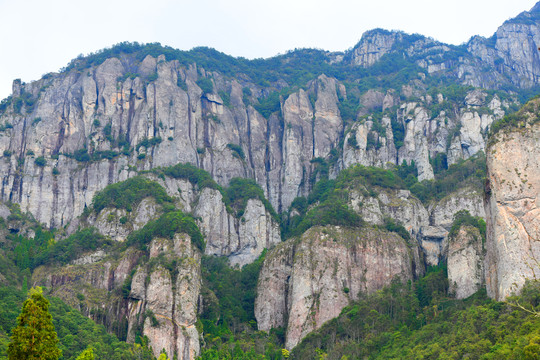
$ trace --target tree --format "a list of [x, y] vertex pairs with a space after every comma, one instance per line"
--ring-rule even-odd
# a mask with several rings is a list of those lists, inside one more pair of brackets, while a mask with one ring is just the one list
[[30, 289], [29, 297], [23, 304], [21, 313], [17, 319], [17, 326], [12, 330], [11, 342], [8, 347], [8, 360], [57, 360], [61, 355], [61, 350], [57, 348], [58, 341], [54, 326], [52, 322], [52, 317], [49, 312], [49, 304], [48, 300], [44, 298], [41, 287]]
[[76, 360], [94, 360], [93, 348], [88, 348], [82, 352], [77, 358]]

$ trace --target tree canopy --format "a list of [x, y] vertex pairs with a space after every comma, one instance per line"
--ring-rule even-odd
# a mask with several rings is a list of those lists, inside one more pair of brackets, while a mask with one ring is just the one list
[[17, 319], [17, 326], [12, 332], [11, 342], [8, 347], [8, 360], [57, 360], [61, 355], [61, 351], [57, 346], [59, 341], [52, 321], [52, 317], [49, 311], [49, 302], [43, 295], [40, 287], [30, 290], [29, 297], [23, 304], [21, 313]]

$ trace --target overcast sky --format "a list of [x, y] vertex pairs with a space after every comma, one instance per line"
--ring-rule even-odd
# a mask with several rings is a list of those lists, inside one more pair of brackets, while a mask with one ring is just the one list
[[90, 1], [68, 0], [0, 0], [0, 99], [10, 95], [12, 80], [19, 77], [26, 82], [38, 79], [45, 73], [58, 70], [79, 54], [86, 54], [122, 41], [155, 42], [185, 50], [198, 46], [209, 46], [228, 54], [250, 58], [270, 57], [294, 48], [311, 47], [334, 51], [343, 51], [355, 45], [366, 30], [378, 27], [422, 34], [447, 43], [458, 44], [465, 42], [473, 35], [491, 36], [504, 21], [534, 6], [536, 0], [284, 0], [261, 1], [253, 0], [96, 0]]

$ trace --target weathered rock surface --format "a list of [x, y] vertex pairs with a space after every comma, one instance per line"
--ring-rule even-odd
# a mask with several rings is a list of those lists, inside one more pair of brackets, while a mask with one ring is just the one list
[[[295, 197], [307, 195], [312, 188], [313, 158], [328, 158], [331, 151], [343, 141], [343, 154], [333, 172], [355, 164], [379, 166], [416, 162], [420, 180], [434, 178], [430, 160], [438, 153], [448, 153], [449, 164], [468, 157], [484, 148], [486, 126], [504, 114], [505, 105], [476, 91], [456, 114], [430, 113], [432, 100], [421, 80], [415, 80], [403, 88], [403, 95], [419, 98], [417, 102], [401, 101], [398, 93], [371, 91], [362, 96], [363, 109], [386, 112], [381, 121], [371, 118], [356, 124], [343, 136], [344, 124], [339, 105], [347, 95], [345, 86], [335, 79], [322, 75], [307, 84], [305, 91], [301, 89], [280, 100], [281, 111], [264, 118], [253, 106], [244, 104], [242, 86], [235, 80], [226, 80], [218, 73], [206, 72], [195, 65], [184, 67], [177, 62], [149, 56], [139, 64], [127, 66], [118, 58], [109, 58], [100, 65], [85, 70], [85, 74], [71, 71], [19, 86], [36, 101], [32, 108], [23, 107], [17, 112], [13, 104], [0, 114], [0, 123], [12, 125], [0, 132], [0, 153], [4, 153], [0, 166], [2, 175], [1, 200], [17, 202], [40, 221], [51, 227], [61, 227], [70, 223], [89, 206], [95, 193], [108, 185], [137, 175], [139, 171], [188, 161], [208, 171], [219, 184], [226, 186], [232, 177], [252, 177], [261, 185], [266, 196], [278, 212], [286, 211]], [[211, 78], [214, 85], [213, 93], [203, 93], [196, 82], [205, 77]], [[403, 140], [395, 141], [392, 122], [403, 127]], [[123, 75], [134, 71], [140, 75], [132, 79]], [[480, 109], [490, 108], [489, 114], [478, 115]], [[455, 134], [450, 132], [460, 125], [462, 130]], [[88, 151], [86, 160], [80, 151]], [[221, 95], [229, 97], [226, 105]]]
[[62, 267], [39, 267], [32, 273], [32, 286], [46, 286], [51, 295], [59, 297], [75, 308], [79, 309], [85, 314], [97, 322], [105, 325], [108, 330], [114, 332], [122, 339], [126, 337], [127, 321], [127, 309], [128, 301], [122, 296], [121, 289], [123, 284], [137, 265], [142, 254], [130, 248], [119, 257], [113, 257], [101, 250], [81, 256], [70, 264]]
[[[540, 146], [540, 124], [536, 122], [523, 128], [500, 131], [492, 140], [487, 152], [488, 184], [485, 207], [486, 207], [487, 232], [486, 281], [488, 295], [498, 300], [503, 299], [521, 288], [527, 278], [538, 278], [540, 271], [540, 159], [538, 150]], [[526, 117], [538, 117], [538, 99], [533, 103], [533, 113], [522, 115]]]
[[414, 278], [415, 265], [413, 252], [418, 251], [416, 247], [409, 247], [403, 239], [396, 234], [370, 228], [357, 229], [326, 226], [312, 228], [297, 239], [292, 239], [278, 246], [267, 254], [259, 279], [258, 293], [255, 305], [255, 313], [260, 330], [268, 330], [275, 327], [287, 326], [286, 347], [291, 348], [310, 332], [318, 328], [325, 322], [337, 316], [350, 301], [358, 298], [358, 293], [371, 293], [387, 285], [396, 277], [403, 281]]
[[[135, 333], [137, 329], [149, 338], [149, 343], [157, 357], [163, 348], [172, 358], [176, 353], [179, 359], [193, 359], [199, 354], [199, 335], [195, 326], [198, 302], [201, 285], [200, 264], [200, 253], [194, 247], [186, 234], [176, 234], [173, 239], [155, 238], [149, 245], [147, 261], [140, 251], [129, 249], [118, 258], [101, 250], [85, 255], [66, 266], [57, 268], [43, 267], [37, 268], [32, 277], [34, 284], [46, 286], [50, 291], [51, 295], [58, 296], [71, 305], [79, 309], [99, 323], [103, 323], [109, 330], [131, 342], [135, 340]], [[125, 293], [126, 280], [132, 285], [129, 294]]]
[[244, 214], [240, 219], [228, 213], [220, 192], [216, 190], [206, 189], [202, 191], [199, 197], [198, 204], [194, 210], [194, 215], [198, 217], [201, 230], [205, 236], [206, 244], [205, 254], [209, 255], [228, 256], [231, 264], [242, 266], [252, 262], [257, 259], [265, 248], [270, 248], [281, 242], [279, 224], [265, 208], [262, 202], [258, 199], [249, 199]]
[[484, 284], [484, 267], [483, 265], [484, 255], [482, 239], [480, 233], [477, 228], [470, 226], [461, 226], [456, 234], [448, 239], [448, 253], [447, 257], [448, 275], [449, 284], [451, 293], [454, 293], [457, 299], [461, 299], [466, 298], [477, 292]]
[[133, 277], [128, 308], [128, 340], [134, 341], [136, 329], [142, 329], [142, 334], [147, 336], [156, 358], [164, 348], [169, 356], [184, 360], [193, 359], [199, 354], [199, 335], [195, 325], [197, 318], [197, 306], [201, 285], [200, 262], [200, 254], [193, 248], [189, 236], [177, 233], [173, 239], [155, 238], [149, 246], [149, 262], [138, 267]]

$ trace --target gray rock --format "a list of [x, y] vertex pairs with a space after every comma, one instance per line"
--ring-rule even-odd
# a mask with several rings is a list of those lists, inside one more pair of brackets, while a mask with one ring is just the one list
[[484, 270], [483, 261], [484, 257], [482, 239], [478, 229], [470, 226], [462, 226], [458, 231], [454, 237], [450, 237], [448, 241], [448, 256], [447, 263], [450, 292], [454, 294], [457, 299], [467, 298], [478, 291], [484, 283]]
[[268, 331], [272, 328], [286, 325], [287, 329], [285, 347], [291, 349], [310, 332], [318, 328], [325, 322], [337, 316], [350, 301], [357, 299], [360, 293], [371, 293], [387, 285], [397, 276], [405, 281], [413, 278], [413, 255], [404, 240], [396, 234], [373, 229], [348, 229], [327, 226], [311, 228], [298, 239], [292, 239], [278, 246], [267, 255], [259, 279], [257, 297], [255, 304], [255, 314], [260, 330]]
[[487, 292], [490, 297], [501, 300], [520, 290], [526, 279], [537, 278], [540, 268], [540, 220], [539, 211], [540, 175], [538, 171], [540, 165], [538, 153], [540, 134], [540, 124], [528, 125], [525, 132], [520, 129], [499, 132], [493, 139], [487, 151], [487, 184], [485, 208], [486, 212], [487, 232], [485, 271]]

